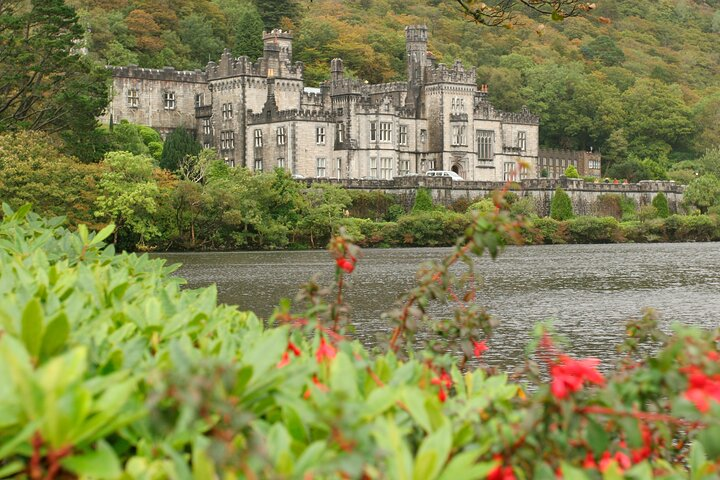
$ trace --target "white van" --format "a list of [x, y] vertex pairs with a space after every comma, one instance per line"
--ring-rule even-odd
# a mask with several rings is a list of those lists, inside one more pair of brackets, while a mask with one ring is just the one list
[[455, 181], [463, 181], [462, 177], [456, 173], [452, 171], [439, 171], [431, 170], [426, 172], [426, 175], [430, 177], [448, 177]]

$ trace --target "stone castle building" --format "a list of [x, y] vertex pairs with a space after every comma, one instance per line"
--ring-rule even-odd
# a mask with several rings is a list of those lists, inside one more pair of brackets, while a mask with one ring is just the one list
[[134, 66], [113, 67], [113, 99], [103, 119], [106, 123], [124, 120], [153, 127], [165, 134], [179, 126], [194, 130], [198, 141], [206, 147], [216, 149], [229, 164], [266, 172], [279, 166], [304, 177], [391, 179], [396, 176], [423, 174], [429, 170], [454, 170], [466, 180], [501, 181], [507, 179], [520, 159], [532, 166], [521, 175], [525, 178], [536, 178], [540, 172], [538, 161], [538, 118], [525, 109], [517, 113], [498, 111], [488, 102], [486, 86], [478, 89], [475, 70], [467, 68], [457, 61], [451, 66], [437, 63], [427, 51], [428, 32], [425, 26], [406, 26], [407, 81], [381, 84], [369, 84], [346, 76], [342, 59], [331, 60], [331, 79], [316, 88], [304, 87], [303, 63], [292, 61], [292, 34], [280, 30], [264, 33], [264, 56], [253, 63], [248, 57], [233, 58], [226, 49], [218, 63], [210, 62], [204, 71], [177, 71], [173, 68], [147, 69]]

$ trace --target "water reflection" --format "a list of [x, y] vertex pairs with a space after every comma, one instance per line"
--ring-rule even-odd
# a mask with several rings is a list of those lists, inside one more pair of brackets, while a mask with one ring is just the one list
[[[623, 336], [625, 319], [640, 315], [642, 307], [653, 307], [661, 313], [663, 327], [668, 327], [673, 322], [716, 327], [720, 318], [720, 249], [718, 243], [692, 244], [644, 244], [511, 247], [495, 262], [483, 257], [477, 262], [484, 279], [480, 300], [502, 322], [485, 355], [489, 363], [509, 368], [521, 358], [534, 323], [552, 318], [557, 329], [571, 341], [573, 354], [609, 359]], [[194, 287], [217, 283], [220, 301], [267, 316], [281, 297], [294, 297], [299, 286], [313, 274], [326, 282], [332, 281], [333, 264], [326, 252], [320, 251], [299, 252], [259, 252], [163, 254], [169, 261], [184, 263], [179, 272]], [[380, 319], [380, 314], [389, 308], [400, 293], [411, 287], [419, 263], [445, 255], [449, 248], [366, 250], [353, 275], [347, 296], [357, 337], [371, 346], [379, 333], [388, 331], [389, 326]], [[434, 315], [448, 314], [450, 306], [438, 304], [430, 308]]]

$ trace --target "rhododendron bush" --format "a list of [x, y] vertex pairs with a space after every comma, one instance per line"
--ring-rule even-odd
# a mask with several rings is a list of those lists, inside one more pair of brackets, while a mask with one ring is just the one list
[[[253, 315], [217, 303], [215, 288], [181, 289], [182, 280], [171, 275], [175, 268], [142, 255], [118, 254], [103, 242], [112, 232], [112, 226], [98, 233], [64, 230], [61, 219], [43, 220], [23, 208], [15, 213], [6, 207], [0, 230], [0, 478], [53, 479], [81, 478], [156, 479], [524, 479], [719, 478], [720, 454], [720, 370], [717, 332], [677, 326], [670, 334], [659, 330], [653, 312], [629, 323], [616, 365], [600, 365], [597, 359], [576, 358], [561, 348], [550, 325], [537, 326], [523, 371], [508, 377], [482, 363], [496, 320], [479, 306], [473, 255], [498, 255], [504, 239], [517, 234], [523, 223], [498, 211], [477, 218], [448, 258], [420, 267], [416, 285], [387, 313], [388, 335], [383, 345], [372, 352], [353, 339], [344, 297], [355, 269], [362, 267], [362, 255], [349, 239], [339, 234], [329, 246], [337, 277], [332, 288], [308, 282], [294, 303], [283, 300], [266, 326]], [[449, 318], [431, 318], [425, 310], [437, 301], [451, 302], [455, 308]], [[419, 346], [414, 333], [432, 330], [434, 341]]]

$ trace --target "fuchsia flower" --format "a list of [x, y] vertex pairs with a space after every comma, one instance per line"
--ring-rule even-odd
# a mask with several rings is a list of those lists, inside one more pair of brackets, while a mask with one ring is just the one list
[[276, 365], [277, 368], [282, 368], [290, 363], [290, 359], [289, 352], [292, 352], [296, 357], [301, 355], [301, 350], [294, 344], [289, 340], [286, 350], [283, 354], [280, 361]]
[[447, 397], [448, 390], [451, 388], [453, 383], [451, 378], [443, 368], [439, 377], [435, 377], [431, 380], [431, 384], [439, 386], [438, 397], [440, 401], [444, 403], [446, 401]]
[[684, 393], [685, 398], [692, 402], [700, 412], [705, 413], [710, 409], [710, 405], [709, 401], [712, 399], [720, 403], [720, 375], [707, 376], [704, 372], [697, 367], [693, 366], [686, 369], [688, 373], [688, 390]]
[[325, 359], [332, 360], [336, 356], [337, 352], [335, 348], [330, 344], [325, 341], [324, 337], [320, 337], [320, 345], [317, 350], [316, 354], [317, 362], [322, 363]]
[[474, 351], [473, 350], [474, 355], [476, 358], [480, 358], [483, 352], [487, 351], [488, 349], [487, 345], [485, 340], [479, 342], [477, 341], [473, 341]]
[[[496, 467], [487, 474], [487, 480], [516, 480], [513, 470], [511, 466], [504, 466], [501, 464]], [[494, 455], [493, 458], [495, 460], [502, 460], [502, 455]]]
[[347, 273], [352, 273], [354, 269], [355, 264], [355, 260], [354, 257], [351, 257], [351, 261], [343, 257], [341, 257], [336, 259], [336, 263], [339, 268], [343, 270]]
[[582, 387], [585, 381], [595, 384], [600, 385], [604, 384], [604, 377], [596, 368], [601, 360], [592, 358], [588, 359], [576, 360], [564, 355], [560, 355], [557, 363], [552, 366], [550, 372], [552, 377], [551, 390], [552, 394], [558, 399], [564, 399], [571, 393], [579, 391]]

